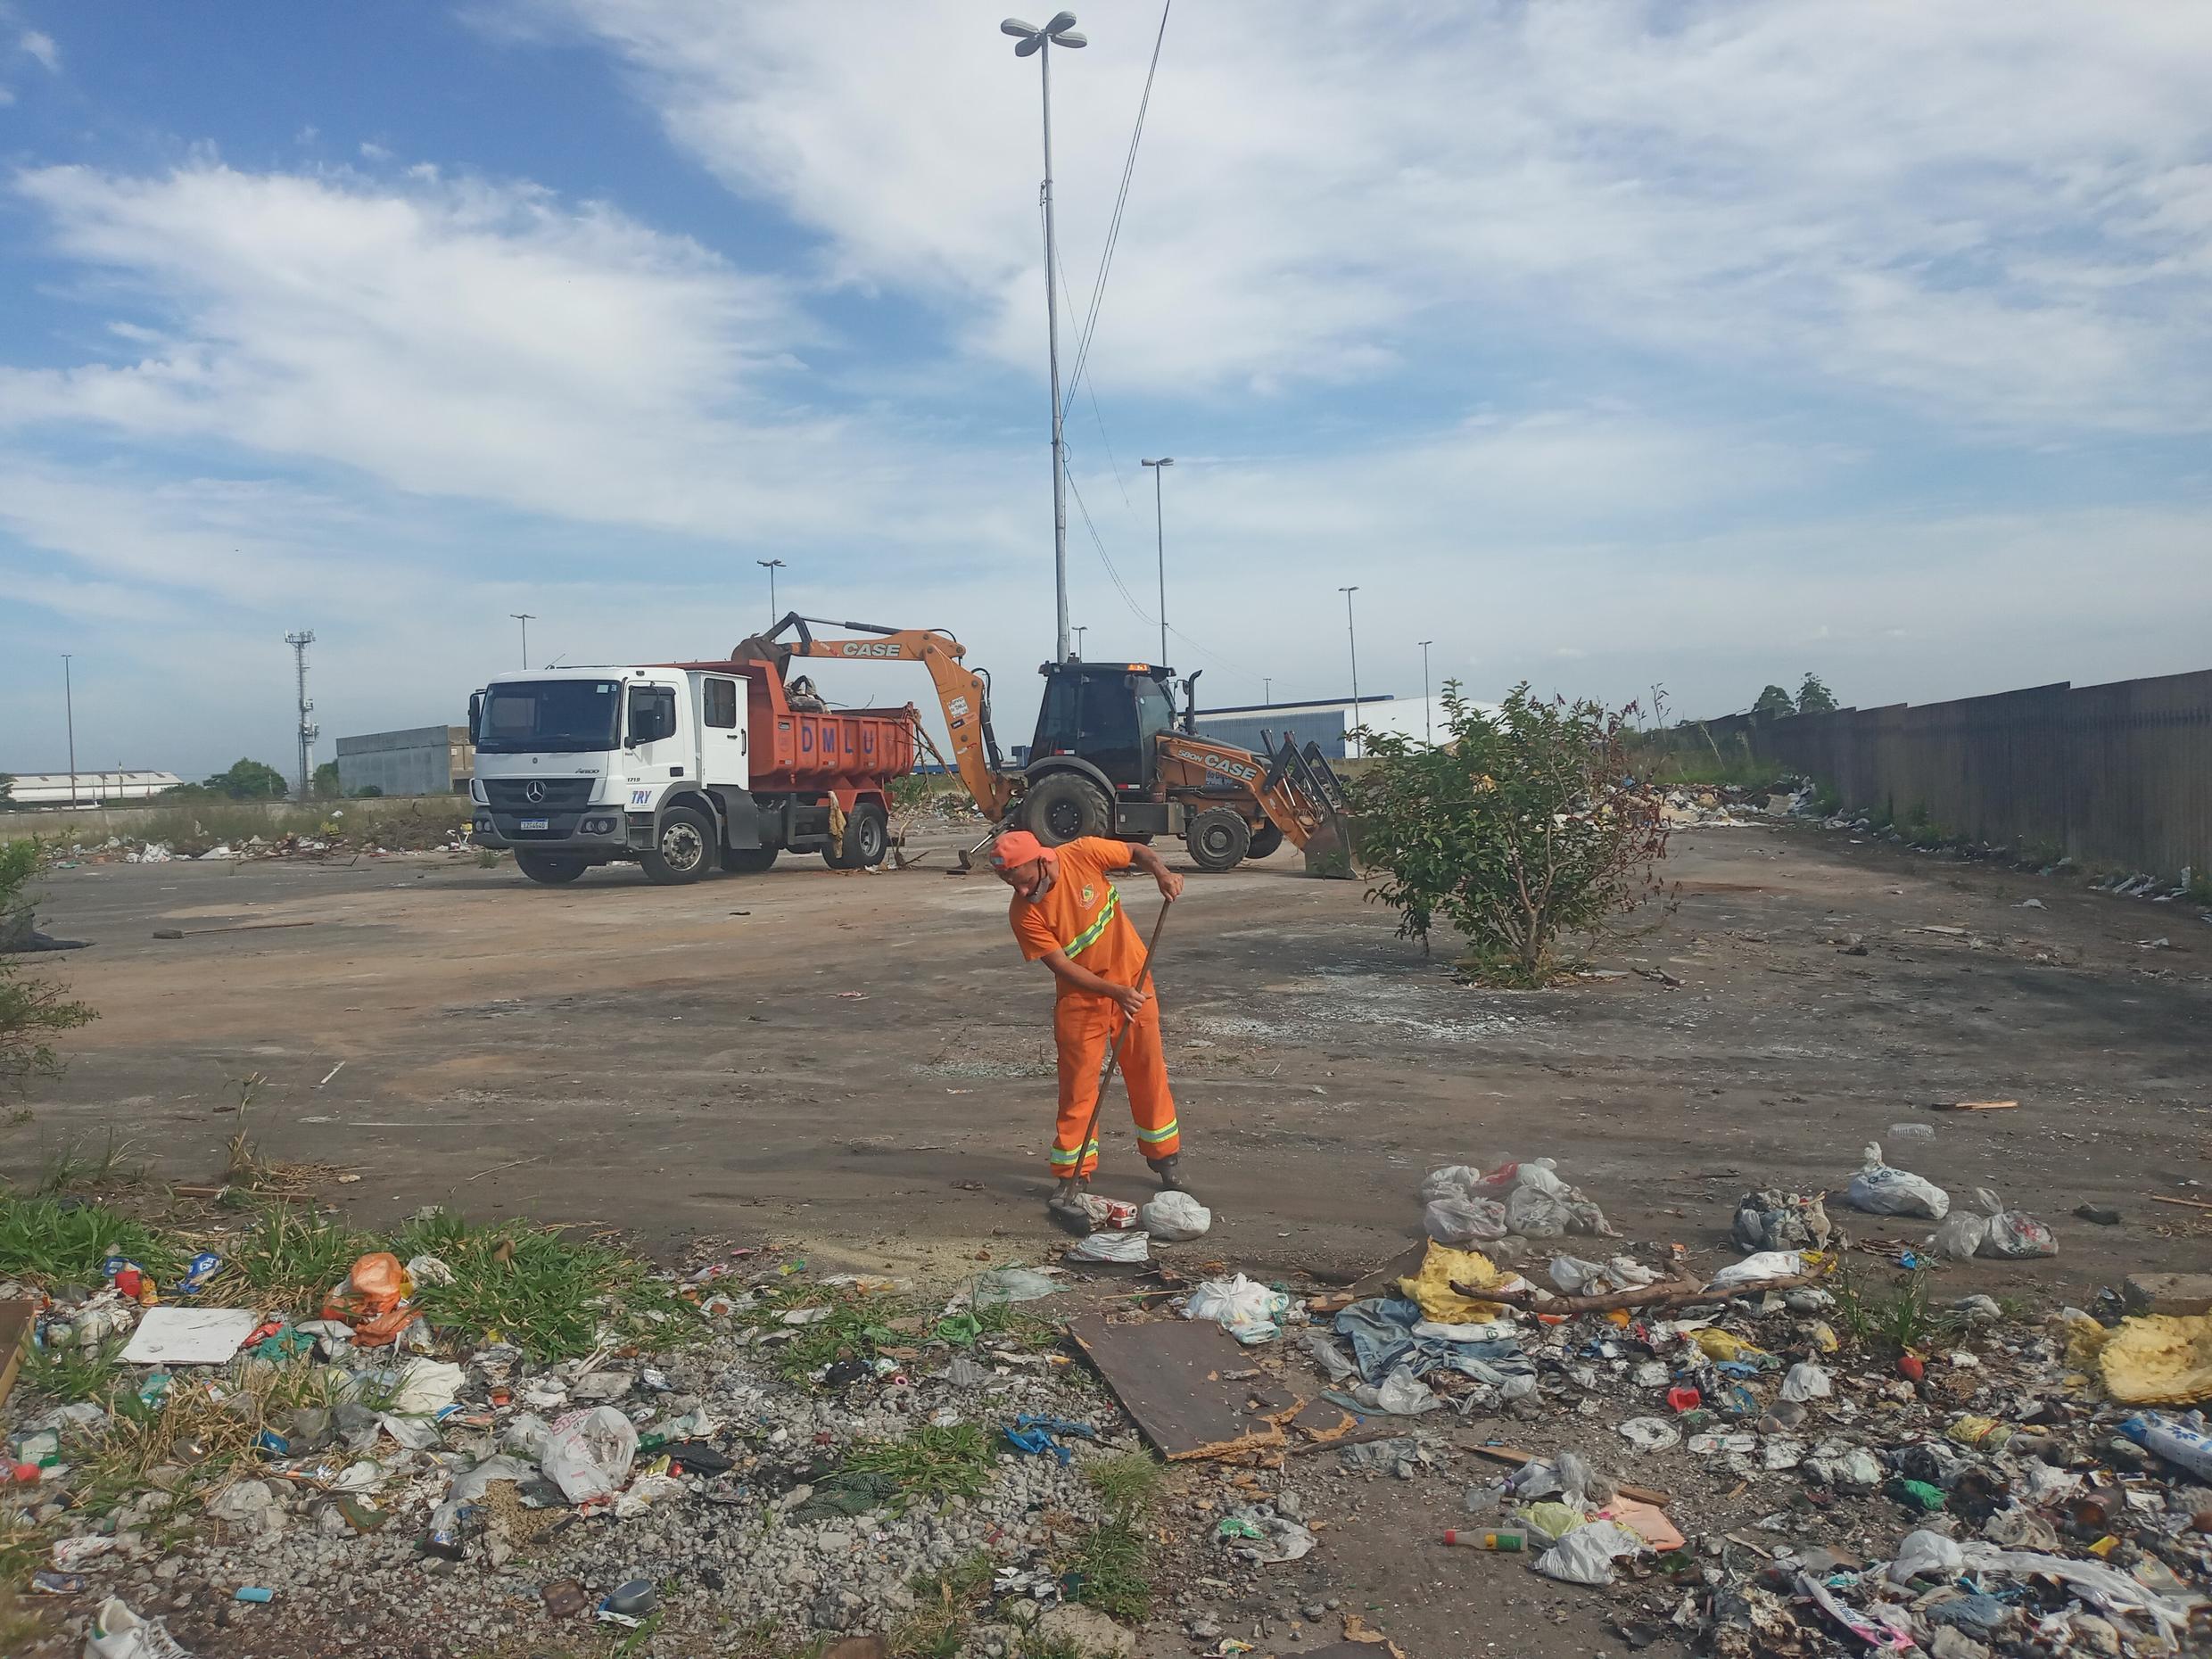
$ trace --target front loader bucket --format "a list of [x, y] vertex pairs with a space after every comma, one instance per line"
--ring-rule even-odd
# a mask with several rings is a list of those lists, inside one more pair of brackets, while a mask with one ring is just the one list
[[1348, 803], [1341, 782], [1316, 744], [1309, 743], [1302, 753], [1287, 732], [1280, 747], [1272, 747], [1268, 733], [1260, 734], [1270, 763], [1259, 798], [1270, 817], [1303, 852], [1308, 875], [1328, 879], [1350, 879], [1353, 875]]

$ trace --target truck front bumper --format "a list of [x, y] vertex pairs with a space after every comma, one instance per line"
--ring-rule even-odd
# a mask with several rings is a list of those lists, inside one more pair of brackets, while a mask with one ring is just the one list
[[471, 839], [475, 845], [498, 849], [543, 851], [603, 859], [623, 853], [628, 843], [624, 813], [619, 806], [598, 806], [538, 814], [512, 813], [479, 806], [475, 811]]

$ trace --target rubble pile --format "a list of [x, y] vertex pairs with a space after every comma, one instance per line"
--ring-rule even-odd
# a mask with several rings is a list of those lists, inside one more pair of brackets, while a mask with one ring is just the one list
[[1738, 827], [1765, 819], [1803, 814], [1813, 796], [1810, 782], [1800, 779], [1780, 779], [1769, 788], [1730, 785], [1678, 787], [1666, 789], [1662, 806], [1663, 821], [1672, 827]]
[[318, 831], [284, 833], [269, 837], [255, 834], [228, 841], [203, 832], [165, 841], [113, 835], [95, 843], [41, 841], [41, 863], [47, 870], [111, 863], [155, 864], [178, 861], [235, 863], [270, 859], [320, 859], [361, 855], [381, 857], [425, 853], [455, 854], [475, 850], [467, 825], [447, 819], [411, 819], [390, 815], [351, 830], [342, 825], [343, 811], [334, 813]]

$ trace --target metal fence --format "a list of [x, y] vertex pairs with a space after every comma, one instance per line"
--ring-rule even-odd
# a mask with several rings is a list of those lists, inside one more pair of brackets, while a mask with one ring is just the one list
[[1944, 831], [1990, 843], [2063, 852], [2081, 863], [2167, 875], [2212, 871], [2212, 670], [2076, 689], [2066, 682], [1918, 707], [1903, 705], [1754, 721], [1746, 715], [1707, 723], [1718, 739], [1743, 735], [1757, 760], [1802, 772], [1835, 789], [1848, 808], [1887, 813], [1899, 823], [1921, 820]]

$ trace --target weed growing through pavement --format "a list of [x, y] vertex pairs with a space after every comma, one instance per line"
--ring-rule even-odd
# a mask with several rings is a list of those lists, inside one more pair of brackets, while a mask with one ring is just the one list
[[1160, 1466], [1147, 1453], [1133, 1452], [1092, 1459], [1083, 1465], [1084, 1475], [1107, 1509], [1105, 1519], [1087, 1530], [1073, 1552], [1061, 1564], [1062, 1575], [1074, 1599], [1124, 1622], [1141, 1622], [1150, 1614], [1152, 1596], [1149, 1516], [1162, 1479]]
[[1835, 1290], [1840, 1317], [1856, 1344], [1863, 1348], [1886, 1343], [1901, 1351], [1919, 1350], [1952, 1332], [1959, 1323], [1955, 1316], [1931, 1308], [1926, 1273], [1916, 1269], [1895, 1296], [1878, 1301], [1862, 1293], [1855, 1279], [1850, 1252], [1845, 1253]]
[[978, 1551], [964, 1557], [942, 1572], [916, 1574], [908, 1586], [916, 1597], [916, 1609], [891, 1630], [887, 1642], [897, 1659], [953, 1659], [965, 1645], [970, 1622], [985, 1599], [993, 1581], [994, 1567], [988, 1554]]
[[40, 1195], [59, 1196], [74, 1192], [101, 1193], [143, 1182], [148, 1171], [146, 1163], [128, 1161], [138, 1147], [135, 1140], [120, 1139], [112, 1126], [106, 1130], [103, 1143], [98, 1153], [88, 1152], [78, 1138], [71, 1136], [46, 1160], [34, 1192]]

